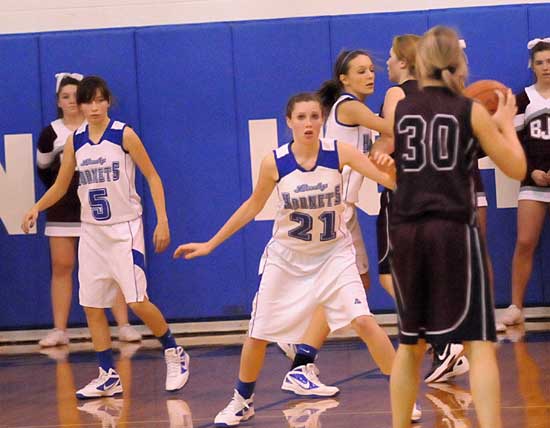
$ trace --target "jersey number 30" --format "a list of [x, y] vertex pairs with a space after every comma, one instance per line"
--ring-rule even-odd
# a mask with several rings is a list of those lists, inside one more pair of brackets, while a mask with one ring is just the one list
[[94, 218], [99, 221], [105, 221], [111, 218], [111, 212], [109, 202], [107, 198], [107, 188], [99, 188], [97, 189], [93, 189], [89, 191], [89, 203], [92, 210], [92, 214]]
[[428, 127], [422, 116], [416, 115], [406, 115], [399, 122], [397, 126], [397, 130], [400, 135], [405, 141], [405, 149], [401, 159], [404, 171], [409, 172], [413, 172], [422, 170], [428, 162], [437, 170], [450, 170], [454, 168], [457, 160], [457, 154], [459, 142], [459, 127], [457, 119], [453, 115], [438, 114], [433, 117]]
[[[290, 214], [290, 220], [301, 224], [297, 227], [289, 231], [288, 236], [305, 241], [312, 241], [312, 236], [311, 231], [313, 227], [313, 217], [308, 214], [299, 212], [294, 212]], [[335, 225], [335, 211], [325, 211], [317, 217], [323, 222], [323, 231], [320, 235], [320, 241], [328, 241], [336, 238]]]

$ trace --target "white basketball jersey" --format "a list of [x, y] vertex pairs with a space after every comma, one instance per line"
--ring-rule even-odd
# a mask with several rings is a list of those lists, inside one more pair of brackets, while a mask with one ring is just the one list
[[[351, 100], [358, 100], [355, 96], [344, 92], [338, 99], [332, 107], [325, 124], [325, 138], [333, 139], [353, 145], [355, 148], [364, 153], [368, 152], [372, 143], [372, 131], [369, 129], [360, 125], [347, 125], [338, 121], [337, 112], [338, 106], [342, 103]], [[359, 190], [364, 178], [360, 173], [353, 171], [350, 167], [345, 165], [342, 172], [344, 185], [343, 192], [343, 197], [346, 202], [354, 203], [358, 201]]]
[[292, 143], [281, 146], [274, 152], [279, 178], [277, 189], [279, 200], [273, 231], [273, 240], [287, 248], [304, 254], [319, 255], [333, 248], [335, 243], [345, 237], [350, 237], [342, 217], [344, 209], [342, 190], [342, 175], [339, 169], [339, 159], [335, 140], [322, 139], [316, 164], [311, 170], [304, 170], [297, 162], [292, 152]]
[[87, 123], [80, 127], [74, 134], [74, 145], [77, 168], [79, 172], [79, 181], [78, 194], [81, 204], [81, 222], [97, 224], [114, 224], [132, 220], [141, 216], [142, 210], [140, 198], [135, 189], [135, 165], [132, 159], [122, 146], [125, 123], [111, 120], [103, 135], [97, 144], [90, 141]]

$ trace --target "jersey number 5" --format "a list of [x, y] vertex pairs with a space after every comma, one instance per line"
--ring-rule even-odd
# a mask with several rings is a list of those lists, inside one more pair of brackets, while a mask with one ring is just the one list
[[107, 220], [111, 218], [111, 212], [109, 202], [107, 198], [107, 188], [99, 188], [97, 189], [93, 189], [89, 191], [89, 203], [92, 210], [92, 214], [95, 219], [99, 221], [103, 221]]
[[451, 115], [442, 114], [438, 114], [433, 117], [428, 127], [423, 117], [418, 115], [405, 115], [398, 123], [397, 130], [401, 137], [404, 138], [405, 146], [401, 159], [401, 163], [405, 172], [412, 172], [421, 171], [428, 162], [437, 170], [452, 170], [456, 164], [460, 130], [457, 118]]

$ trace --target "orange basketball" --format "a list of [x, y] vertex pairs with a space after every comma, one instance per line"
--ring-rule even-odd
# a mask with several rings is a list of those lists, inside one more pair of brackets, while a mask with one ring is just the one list
[[495, 80], [481, 80], [473, 83], [466, 87], [463, 92], [463, 95], [467, 97], [478, 101], [486, 107], [490, 114], [494, 114], [498, 107], [498, 97], [495, 91], [499, 91], [505, 95], [509, 89], [503, 84]]

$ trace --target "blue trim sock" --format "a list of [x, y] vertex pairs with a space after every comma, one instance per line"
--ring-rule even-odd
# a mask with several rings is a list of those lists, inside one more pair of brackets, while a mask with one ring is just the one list
[[241, 396], [245, 399], [249, 399], [252, 395], [254, 391], [256, 382], [243, 382], [239, 380], [238, 381], [235, 388]]
[[114, 369], [114, 363], [112, 349], [110, 348], [100, 352], [97, 352], [97, 355], [99, 362], [100, 367], [107, 372], [112, 368]]
[[317, 355], [318, 351], [317, 349], [309, 345], [305, 344], [299, 344], [296, 348], [296, 355], [292, 365], [291, 370], [297, 367], [306, 365], [314, 362]]
[[164, 335], [156, 338], [160, 341], [160, 342], [164, 350], [171, 348], [176, 348], [177, 346], [175, 339], [172, 334], [169, 328]]

